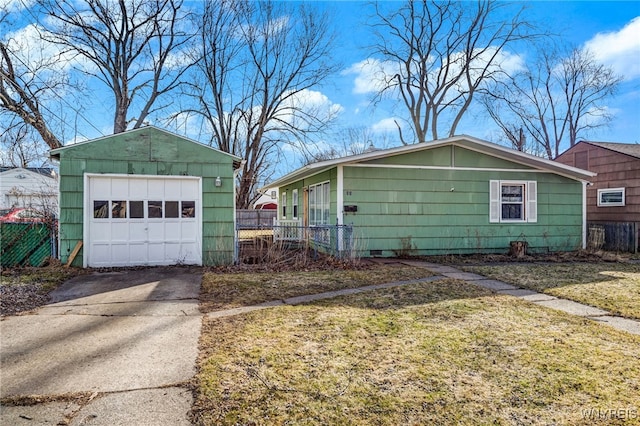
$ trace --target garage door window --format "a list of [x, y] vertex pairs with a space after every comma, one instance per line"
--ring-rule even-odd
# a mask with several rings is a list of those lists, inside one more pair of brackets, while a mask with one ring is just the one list
[[[93, 202], [93, 217], [96, 219], [124, 219], [128, 218], [135, 219], [142, 219], [146, 218], [150, 219], [175, 218], [191, 219], [196, 217], [195, 210], [195, 201], [147, 201], [147, 216], [145, 217], [144, 201], [129, 201], [119, 200], [115, 201], [99, 200]], [[108, 214], [111, 210], [111, 215]], [[129, 209], [127, 211], [127, 204]]]
[[140, 219], [144, 218], [144, 202], [142, 201], [131, 201], [129, 202], [130, 210], [130, 218], [135, 219]]
[[149, 201], [148, 204], [148, 218], [162, 218], [163, 216], [163, 205], [162, 201]]
[[183, 201], [182, 204], [182, 217], [185, 218], [195, 218], [195, 201]]
[[178, 201], [165, 201], [165, 218], [178, 218], [178, 210], [179, 212], [178, 205]]
[[96, 200], [98, 201], [94, 201], [94, 207], [93, 205], [94, 214], [94, 218], [107, 218], [109, 217], [108, 212], [108, 206], [109, 202], [105, 200]]
[[117, 219], [123, 219], [127, 218], [127, 202], [125, 201], [112, 201], [112, 205], [111, 209], [112, 213], [112, 218]]

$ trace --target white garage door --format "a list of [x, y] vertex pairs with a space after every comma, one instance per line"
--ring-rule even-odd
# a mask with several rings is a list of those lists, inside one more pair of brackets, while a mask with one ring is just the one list
[[163, 177], [104, 175], [86, 175], [85, 186], [86, 193], [85, 222], [85, 252], [86, 266], [95, 267], [187, 264], [202, 264], [201, 178], [185, 177]]

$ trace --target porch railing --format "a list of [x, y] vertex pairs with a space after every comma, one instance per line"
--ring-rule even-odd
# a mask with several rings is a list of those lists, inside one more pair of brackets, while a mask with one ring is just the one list
[[236, 232], [238, 247], [237, 255], [240, 255], [240, 244], [244, 247], [254, 246], [263, 248], [271, 244], [282, 244], [287, 245], [294, 244], [306, 246], [316, 253], [320, 252], [340, 258], [353, 257], [355, 251], [352, 225], [327, 225], [303, 226], [300, 220], [274, 220], [271, 226], [262, 225], [249, 227], [245, 226], [238, 226]]

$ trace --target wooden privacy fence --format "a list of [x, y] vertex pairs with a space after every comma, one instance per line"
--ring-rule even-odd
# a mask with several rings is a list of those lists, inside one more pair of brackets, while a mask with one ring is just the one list
[[265, 227], [270, 227], [273, 225], [273, 221], [277, 216], [277, 210], [242, 210], [238, 209], [236, 212], [236, 217], [237, 227], [241, 229], [262, 229]]
[[42, 266], [48, 258], [55, 257], [56, 236], [55, 227], [47, 223], [0, 223], [0, 263], [2, 267], [29, 266]]
[[640, 245], [640, 222], [613, 222], [609, 223], [593, 222], [588, 223], [589, 235], [589, 248], [602, 249], [609, 251], [626, 252], [637, 253]]

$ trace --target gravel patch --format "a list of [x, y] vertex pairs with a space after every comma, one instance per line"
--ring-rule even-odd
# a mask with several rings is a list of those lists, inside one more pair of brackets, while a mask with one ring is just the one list
[[29, 311], [49, 303], [50, 298], [43, 290], [41, 284], [24, 284], [20, 285], [0, 285], [0, 316], [14, 315], [23, 312]]

